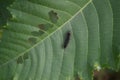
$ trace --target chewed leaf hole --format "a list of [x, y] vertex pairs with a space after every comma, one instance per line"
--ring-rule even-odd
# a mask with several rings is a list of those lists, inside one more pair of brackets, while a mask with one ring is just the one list
[[38, 39], [32, 37], [27, 40], [32, 44], [36, 44], [37, 40]]
[[39, 24], [38, 27], [40, 30], [46, 31], [52, 28], [54, 26], [51, 24]]
[[25, 60], [29, 58], [28, 52], [27, 54], [26, 52], [23, 56], [24, 61]]
[[17, 64], [22, 64], [25, 60], [29, 58], [28, 55], [28, 53], [25, 53], [24, 55], [17, 58]]
[[45, 24], [39, 24], [38, 27], [39, 29], [44, 30], [45, 30]]
[[48, 13], [49, 15], [49, 19], [50, 17], [51, 22], [56, 23], [57, 23], [58, 17], [57, 13], [52, 10]]
[[24, 61], [21, 55], [19, 58], [18, 56], [17, 63], [18, 64], [22, 64]]

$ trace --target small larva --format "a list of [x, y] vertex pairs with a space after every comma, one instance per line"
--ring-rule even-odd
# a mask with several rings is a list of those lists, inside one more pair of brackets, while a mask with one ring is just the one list
[[69, 30], [66, 34], [64, 42], [63, 48], [66, 48], [70, 40], [70, 39], [71, 34]]

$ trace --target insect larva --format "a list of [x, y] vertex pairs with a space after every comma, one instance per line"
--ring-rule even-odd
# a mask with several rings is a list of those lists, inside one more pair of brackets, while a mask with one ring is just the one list
[[66, 34], [64, 42], [63, 48], [66, 48], [70, 40], [70, 39], [71, 34], [69, 30]]

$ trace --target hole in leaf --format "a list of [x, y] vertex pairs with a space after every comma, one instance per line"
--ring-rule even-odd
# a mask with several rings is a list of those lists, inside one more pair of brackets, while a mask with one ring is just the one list
[[22, 64], [25, 60], [29, 58], [28, 55], [28, 53], [26, 53], [22, 56], [18, 57], [17, 62], [18, 64]]
[[27, 40], [32, 44], [36, 44], [37, 40], [38, 39], [32, 37]]
[[38, 25], [39, 29], [42, 30], [46, 31], [53, 27], [53, 25], [51, 24], [42, 24]]
[[48, 13], [49, 15], [49, 19], [50, 17], [51, 22], [56, 23], [57, 23], [58, 17], [57, 13], [52, 10]]
[[24, 61], [21, 55], [19, 58], [18, 56], [17, 63], [18, 64], [22, 64]]
[[46, 29], [45, 28], [45, 25], [43, 24], [39, 24], [38, 27], [42, 30]]
[[29, 58], [28, 52], [27, 54], [26, 52], [23, 56], [24, 61], [25, 60]]

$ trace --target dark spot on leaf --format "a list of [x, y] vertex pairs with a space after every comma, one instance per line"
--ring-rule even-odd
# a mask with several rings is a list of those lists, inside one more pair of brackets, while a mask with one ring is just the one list
[[27, 40], [32, 44], [36, 44], [37, 40], [38, 39], [32, 37]]
[[29, 58], [29, 54], [27, 53], [26, 52], [23, 56], [24, 61], [25, 60]]
[[42, 30], [46, 31], [53, 27], [53, 25], [51, 24], [42, 24], [38, 25], [39, 29]]
[[18, 64], [22, 64], [25, 60], [29, 58], [28, 55], [28, 53], [25, 53], [25, 54], [17, 58], [17, 62]]
[[22, 64], [24, 61], [21, 55], [19, 58], [18, 56], [17, 63], [18, 64]]
[[39, 24], [38, 27], [42, 30], [46, 29], [45, 28], [45, 25], [43, 24]]
[[50, 17], [51, 22], [56, 23], [57, 23], [58, 17], [57, 13], [52, 10], [48, 13], [49, 15], [49, 19]]

